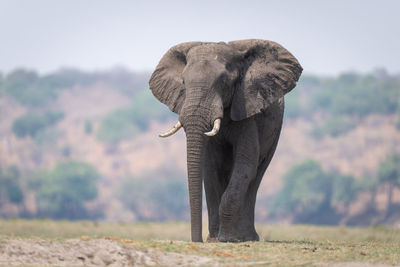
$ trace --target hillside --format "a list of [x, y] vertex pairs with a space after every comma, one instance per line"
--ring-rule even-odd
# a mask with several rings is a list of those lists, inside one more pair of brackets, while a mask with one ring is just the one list
[[[100, 174], [96, 184], [98, 195], [86, 202], [85, 207], [101, 218], [113, 221], [187, 219], [185, 137], [183, 131], [167, 139], [159, 139], [157, 134], [168, 129], [175, 123], [176, 117], [152, 97], [147, 88], [148, 74], [137, 74], [124, 70], [96, 73], [84, 73], [77, 71], [63, 71], [42, 77], [32, 72], [22, 70], [2, 76], [3, 85], [0, 96], [0, 168], [16, 167], [21, 174], [21, 187], [25, 197], [22, 204], [4, 200], [0, 201], [0, 216], [35, 216], [40, 210], [33, 184], [47, 171], [54, 169], [58, 163], [72, 160], [87, 163]], [[381, 163], [390, 155], [400, 151], [399, 108], [400, 78], [395, 76], [380, 77], [381, 73], [369, 74], [373, 79], [368, 82], [374, 84], [388, 83], [392, 94], [387, 103], [397, 105], [386, 110], [381, 108], [386, 102], [376, 107], [367, 102], [368, 109], [359, 108], [355, 111], [342, 110], [347, 101], [359, 101], [353, 96], [338, 100], [340, 105], [335, 104], [335, 97], [320, 95], [341, 82], [344, 88], [349, 79], [369, 80], [371, 77], [342, 75], [338, 78], [321, 78], [307, 75], [287, 97], [285, 119], [277, 151], [263, 180], [258, 197], [257, 216], [260, 221], [277, 220], [290, 222], [293, 218], [289, 216], [271, 218], [269, 210], [272, 199], [283, 186], [283, 176], [296, 164], [311, 159], [321, 164], [324, 171], [353, 176], [357, 180], [373, 177], [377, 172]], [[172, 203], [174, 209], [160, 215], [156, 203], [148, 203], [149, 196], [143, 196], [143, 200], [135, 202], [134, 189], [131, 196], [121, 195], [124, 187], [141, 188], [150, 195], [155, 193], [151, 186], [155, 187], [160, 183], [180, 189], [179, 199]], [[47, 114], [60, 114], [49, 125], [41, 123], [35, 132], [21, 132], [15, 122], [27, 114], [37, 114], [38, 119]], [[359, 215], [367, 209], [370, 193], [364, 192], [352, 201], [344, 217], [348, 218]], [[375, 217], [382, 216], [388, 207], [388, 191], [381, 187], [377, 190], [376, 205], [379, 212]], [[393, 205], [400, 205], [400, 192], [396, 186], [393, 191], [392, 199]], [[341, 120], [339, 124], [328, 125], [332, 118]], [[346, 94], [346, 90], [337, 90], [338, 95]], [[171, 213], [179, 209], [184, 211], [178, 215]], [[162, 191], [166, 198], [170, 198], [168, 191]], [[332, 99], [332, 103], [326, 105], [326, 99]], [[363, 91], [361, 95], [368, 95], [369, 91]], [[325, 101], [322, 107], [317, 105]]]

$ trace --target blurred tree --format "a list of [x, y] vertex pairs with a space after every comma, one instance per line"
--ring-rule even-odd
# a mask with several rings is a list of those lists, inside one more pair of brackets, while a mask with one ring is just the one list
[[66, 145], [62, 147], [61, 150], [61, 154], [65, 157], [70, 157], [72, 148], [71, 149], [71, 145]]
[[4, 91], [4, 80], [3, 75], [0, 71], [0, 95], [1, 97]]
[[312, 160], [307, 160], [291, 168], [284, 176], [284, 183], [283, 187], [277, 195], [274, 201], [273, 200], [272, 211], [274, 212], [295, 213], [295, 222], [310, 222], [323, 210], [330, 210], [330, 201], [332, 193], [332, 184], [331, 177], [327, 176], [317, 162]]
[[347, 210], [349, 206], [356, 198], [360, 190], [358, 185], [354, 177], [347, 175], [341, 175], [336, 173], [332, 173], [333, 180], [333, 184], [332, 205], [335, 206], [342, 205]]
[[34, 71], [22, 69], [18, 69], [10, 73], [4, 77], [0, 77], [0, 93], [5, 92], [23, 105], [34, 107], [46, 105], [53, 100], [57, 98], [61, 90], [78, 86], [89, 86], [95, 83], [107, 84], [125, 94], [131, 96], [148, 84], [149, 73], [133, 73], [123, 69], [118, 68], [110, 71], [88, 73], [73, 69], [63, 69], [59, 71], [41, 76]]
[[288, 118], [296, 118], [301, 116], [301, 110], [300, 99], [299, 101], [300, 94], [298, 90], [294, 90], [285, 96], [285, 116]]
[[322, 79], [319, 77], [314, 75], [310, 75], [304, 74], [306, 75], [301, 75], [300, 80], [299, 78], [298, 85], [296, 86], [303, 87], [318, 87], [323, 83], [323, 79]]
[[336, 137], [340, 135], [344, 134], [348, 132], [355, 127], [355, 123], [348, 117], [338, 116], [333, 116], [326, 120], [324, 120], [320, 126], [316, 125], [311, 134], [315, 138], [319, 139], [326, 135], [329, 135], [333, 137]]
[[323, 85], [311, 98], [311, 104], [314, 108], [327, 111], [334, 115], [350, 115], [365, 116], [374, 113], [386, 114], [395, 112], [399, 106], [400, 88], [400, 80], [395, 77], [380, 77], [376, 75], [361, 75], [353, 73], [346, 73], [341, 75], [336, 79], [329, 79]]
[[139, 92], [134, 98], [132, 105], [128, 108], [118, 109], [111, 112], [101, 122], [97, 135], [101, 141], [112, 143], [117, 143], [122, 140], [132, 138], [142, 131], [146, 131], [148, 128], [149, 122], [153, 120], [164, 121], [168, 118], [174, 117], [173, 113], [167, 110], [165, 106], [157, 101], [148, 88]]
[[336, 210], [337, 206], [341, 205], [347, 208], [351, 201], [355, 199], [357, 193], [353, 177], [349, 176], [342, 176], [338, 174], [324, 172], [318, 162], [311, 160], [307, 160], [292, 167], [284, 176], [284, 185], [274, 198], [270, 207], [272, 215], [285, 214], [293, 214], [295, 223], [336, 224], [340, 218]]
[[297, 84], [296, 89], [292, 91], [285, 96], [285, 117], [293, 119], [302, 117], [303, 118], [309, 118], [316, 111], [310, 109], [309, 99], [313, 94], [323, 86], [324, 79], [316, 76], [310, 75], [302, 75], [299, 80]]
[[110, 113], [102, 120], [98, 131], [97, 136], [101, 141], [109, 143], [117, 143], [122, 140], [132, 138], [140, 132], [138, 127], [134, 122], [133, 124], [131, 119], [129, 110], [125, 109], [119, 109]]
[[130, 108], [129, 112], [131, 116], [132, 122], [138, 125], [141, 130], [147, 130], [150, 120], [164, 121], [169, 118], [171, 118], [173, 113], [169, 111], [167, 107], [156, 100], [156, 99], [148, 88], [146, 88], [138, 93], [134, 98], [132, 105]]
[[71, 76], [68, 72], [63, 71], [50, 74], [45, 75], [39, 78], [36, 83], [35, 86], [42, 89], [47, 90], [56, 94], [58, 93], [57, 91], [62, 89], [71, 87], [79, 83], [79, 78], [77, 77], [81, 76], [77, 73], [76, 72], [75, 76]]
[[150, 192], [150, 199], [154, 201], [155, 206], [160, 207], [164, 212], [164, 218], [171, 220], [188, 220], [188, 196], [187, 187], [183, 179], [168, 178], [161, 181], [161, 183], [157, 183], [158, 185], [154, 185], [154, 188]]
[[60, 135], [58, 131], [53, 127], [46, 127], [42, 129], [41, 129], [35, 133], [35, 134], [33, 137], [34, 142], [38, 145], [54, 145]]
[[398, 117], [395, 125], [398, 130], [400, 130], [400, 109], [397, 113], [397, 117]]
[[13, 166], [13, 167], [4, 168], [0, 168], [0, 206], [2, 205], [4, 200], [16, 204], [22, 204], [24, 197], [21, 184], [20, 173], [17, 167]]
[[13, 123], [12, 129], [15, 135], [19, 137], [24, 137], [29, 135], [29, 136], [33, 137], [37, 134], [42, 130], [56, 123], [64, 117], [64, 113], [59, 111], [47, 111], [42, 113], [38, 113], [30, 112], [16, 119]]
[[27, 105], [40, 105], [50, 97], [50, 92], [42, 90], [38, 90], [35, 86], [39, 78], [38, 74], [35, 72], [22, 69], [19, 69], [12, 72], [7, 75], [4, 84], [4, 88], [7, 93], [22, 104]]
[[93, 167], [85, 163], [74, 161], [60, 162], [52, 171], [41, 174], [43, 175], [36, 186], [37, 188], [37, 203], [39, 212], [39, 215], [56, 219], [83, 219], [89, 217], [84, 204], [88, 201], [94, 200], [97, 195], [96, 181], [98, 180], [99, 175]]
[[377, 176], [367, 176], [358, 180], [356, 186], [358, 187], [358, 191], [361, 192], [368, 192], [371, 194], [370, 195], [367, 207], [366, 213], [374, 214], [378, 214], [378, 210], [376, 205], [376, 201], [378, 190], [380, 186], [380, 182]]
[[28, 87], [36, 83], [39, 78], [37, 73], [35, 71], [31, 71], [22, 69], [18, 69], [6, 75], [4, 82], [6, 89], [10, 91], [10, 93], [16, 92]]
[[36, 72], [22, 69], [17, 69], [6, 76], [3, 82], [3, 89], [21, 104], [31, 106], [42, 106], [57, 98], [60, 91], [67, 88], [70, 88], [76, 85], [88, 85], [96, 80], [96, 75], [88, 73], [83, 73], [76, 70], [63, 70], [50, 74], [42, 76], [39, 76]]
[[140, 178], [128, 177], [123, 180], [118, 190], [118, 197], [124, 205], [127, 208], [134, 212], [139, 220], [155, 220], [159, 221], [172, 220], [188, 220], [188, 212], [187, 187], [182, 179], [175, 178], [173, 174], [169, 174], [165, 179], [155, 178], [159, 176], [159, 174], [154, 174]]
[[87, 134], [91, 134], [93, 130], [93, 125], [91, 121], [89, 120], [85, 120], [84, 125], [84, 132]]
[[116, 89], [120, 92], [129, 97], [136, 96], [137, 92], [142, 90], [148, 86], [148, 82], [150, 77], [150, 73], [143, 72], [143, 73], [132, 72], [122, 67], [116, 67], [108, 71], [100, 73], [97, 73], [96, 78], [101, 81], [108, 84]]
[[393, 211], [393, 190], [400, 187], [400, 154], [397, 153], [390, 156], [383, 162], [380, 164], [377, 175], [380, 183], [386, 185], [388, 194], [388, 198], [386, 212], [385, 219], [387, 219], [392, 215]]

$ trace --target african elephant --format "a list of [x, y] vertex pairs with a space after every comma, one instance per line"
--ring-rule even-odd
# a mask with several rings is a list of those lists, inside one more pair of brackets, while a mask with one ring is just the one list
[[294, 88], [302, 72], [302, 68], [294, 56], [279, 44], [265, 40], [251, 39], [226, 43], [194, 42], [183, 43], [170, 48], [160, 61], [150, 79], [149, 84], [154, 96], [171, 110], [179, 115], [179, 120], [172, 130], [160, 136], [165, 137], [171, 135], [183, 127], [186, 133], [187, 145], [187, 160], [191, 225], [191, 237], [193, 242], [202, 242], [202, 183], [204, 182], [209, 219], [209, 239], [228, 242], [259, 240], [254, 224], [254, 210], [258, 187], [275, 151], [279, 137], [282, 123], [284, 104], [284, 95]]

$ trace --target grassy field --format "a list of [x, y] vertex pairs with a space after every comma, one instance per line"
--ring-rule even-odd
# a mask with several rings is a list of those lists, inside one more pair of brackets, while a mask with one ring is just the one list
[[[351, 263], [355, 266], [372, 266], [367, 264], [400, 265], [400, 229], [382, 227], [360, 228], [337, 227], [301, 226], [284, 226], [258, 225], [257, 230], [262, 240], [258, 242], [232, 243], [189, 243], [190, 224], [178, 222], [164, 223], [139, 223], [135, 224], [80, 221], [79, 222], [40, 220], [27, 220], [13, 219], [11, 220], [0, 220], [0, 240], [5, 241], [14, 238], [51, 240], [57, 242], [62, 242], [67, 239], [76, 238], [83, 240], [110, 239], [122, 243], [127, 246], [134, 246], [142, 248], [149, 248], [165, 252], [172, 252], [209, 257], [217, 264], [229, 266], [236, 265], [300, 266], [299, 265], [309, 266], [318, 265], [323, 266], [339, 263], [335, 266], [349, 266], [345, 263]], [[207, 233], [205, 224], [204, 234]]]

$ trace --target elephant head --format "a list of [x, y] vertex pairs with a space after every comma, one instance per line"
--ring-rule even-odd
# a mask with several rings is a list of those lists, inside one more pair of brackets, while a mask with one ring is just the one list
[[174, 112], [179, 114], [179, 121], [172, 130], [161, 136], [165, 137], [173, 134], [183, 126], [187, 137], [187, 155], [192, 241], [202, 242], [201, 224], [202, 220], [202, 189], [201, 166], [204, 143], [209, 138], [217, 134], [220, 129], [222, 120], [240, 121], [264, 111], [274, 102], [295, 87], [297, 81], [303, 69], [294, 56], [290, 54], [287, 50], [275, 42], [255, 39], [224, 43], [214, 43], [192, 42], [184, 43], [174, 46], [163, 56], [150, 79], [150, 88], [157, 99], [166, 105]]

